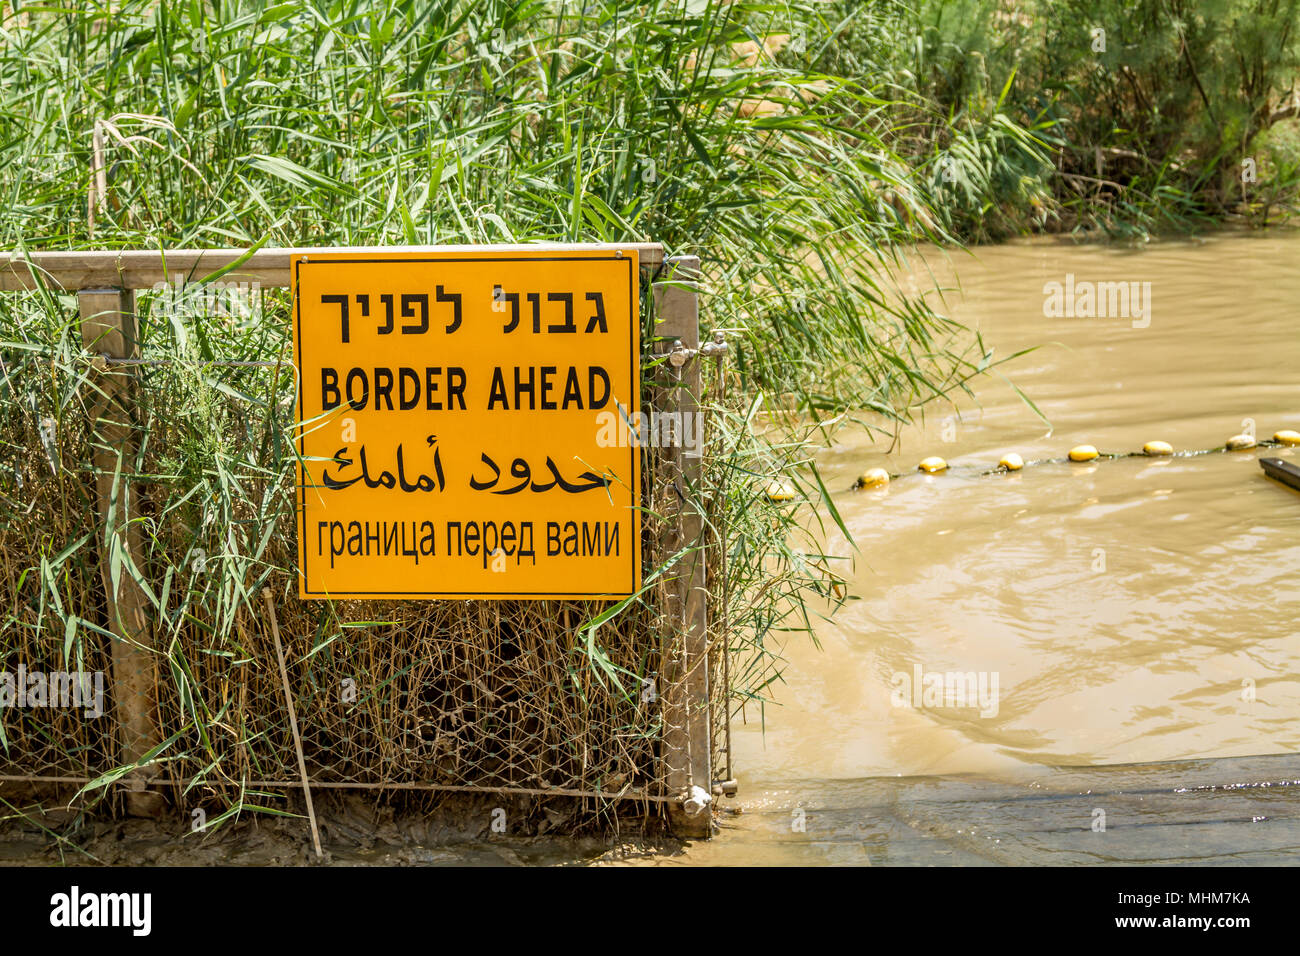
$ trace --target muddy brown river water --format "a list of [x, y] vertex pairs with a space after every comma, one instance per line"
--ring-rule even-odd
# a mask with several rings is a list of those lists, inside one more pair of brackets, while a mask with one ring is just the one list
[[[1166, 440], [1178, 450], [1210, 448], [1245, 430], [1300, 429], [1300, 236], [1288, 234], [1156, 243], [1137, 250], [1034, 241], [928, 260], [947, 292], [947, 309], [1004, 355], [1035, 344], [1041, 348], [1000, 369], [1042, 410], [1050, 430], [1000, 376], [984, 376], [954, 408], [930, 407], [925, 422], [904, 430], [894, 451], [849, 430], [819, 460], [829, 486], [847, 489], [871, 465], [902, 475], [885, 490], [841, 494], [840, 510], [855, 539], [854, 600], [820, 631], [822, 650], [793, 639], [778, 706], [734, 729], [741, 807], [712, 845], [691, 847], [679, 860], [705, 862], [913, 862], [913, 852], [892, 853], [880, 807], [893, 807], [910, 839], [918, 828], [943, 837], [945, 811], [897, 813], [909, 787], [936, 796], [966, 786], [1041, 788], [1066, 779], [1048, 768], [1175, 762], [1169, 765], [1110, 772], [1119, 789], [1132, 789], [1134, 773], [1156, 788], [1233, 764], [1187, 764], [1186, 760], [1300, 752], [1300, 495], [1264, 478], [1255, 460], [1268, 454], [1296, 461], [1298, 449], [1036, 465], [1013, 475], [979, 476], [1011, 450], [1027, 460], [1058, 457], [1082, 442], [1106, 452], [1138, 451], [1147, 440]], [[1145, 314], [1090, 317], [1046, 317], [1044, 285], [1100, 282], [1149, 282]], [[923, 688], [928, 674], [973, 673], [989, 691], [997, 680], [996, 706], [929, 706], [911, 690], [919, 672]], [[1009, 831], [988, 859], [1005, 862], [1028, 860]], [[913, 473], [919, 459], [944, 456], [951, 471], [932, 477]], [[818, 807], [832, 808], [836, 823], [817, 834]], [[1271, 775], [1285, 778], [1297, 763], [1281, 758]], [[1064, 788], [1089, 788], [1085, 773]], [[1090, 830], [1088, 816], [1064, 824]], [[1213, 844], [1189, 857], [1214, 857]], [[841, 537], [830, 548], [848, 553]]]

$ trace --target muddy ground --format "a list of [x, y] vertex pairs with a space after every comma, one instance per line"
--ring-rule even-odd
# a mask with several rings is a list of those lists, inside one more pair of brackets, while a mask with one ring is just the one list
[[197, 828], [202, 818], [176, 808], [174, 799], [160, 820], [121, 817], [113, 806], [77, 810], [47, 794], [19, 793], [12, 785], [0, 785], [0, 865], [257, 866], [581, 865], [626, 862], [678, 854], [681, 849], [654, 815], [624, 813], [615, 818], [568, 799], [506, 799], [497, 795], [366, 795], [336, 792], [313, 794], [323, 853], [317, 858], [301, 795], [252, 798], [281, 811], [278, 815], [248, 809], [221, 822], [219, 809], [206, 811], [207, 829]]

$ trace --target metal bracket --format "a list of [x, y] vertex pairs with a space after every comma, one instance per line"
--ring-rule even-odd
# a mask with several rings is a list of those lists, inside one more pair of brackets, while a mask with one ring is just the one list
[[696, 817], [707, 812], [714, 801], [712, 795], [699, 786], [692, 786], [688, 792], [682, 796], [682, 807], [687, 816]]
[[681, 368], [692, 358], [697, 354], [697, 350], [685, 347], [680, 339], [675, 339], [671, 350], [667, 353], [669, 363], [675, 368]]
[[721, 330], [715, 330], [710, 341], [701, 345], [698, 354], [703, 358], [711, 358], [720, 361], [729, 351], [725, 332]]
[[720, 359], [730, 351], [723, 330], [715, 330], [710, 341], [702, 344], [698, 350], [685, 347], [680, 339], [674, 340], [672, 348], [667, 354], [669, 363], [675, 368], [680, 368], [697, 355], [702, 358]]

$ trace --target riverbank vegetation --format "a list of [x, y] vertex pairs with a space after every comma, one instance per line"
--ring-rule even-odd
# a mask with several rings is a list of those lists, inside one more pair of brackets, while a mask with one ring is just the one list
[[[737, 662], [733, 704], [765, 698], [779, 673], [779, 636], [804, 630], [845, 595], [839, 564], [821, 554], [800, 501], [836, 520], [811, 452], [853, 410], [868, 410], [875, 428], [907, 420], [1001, 360], [940, 312], [895, 288], [895, 269], [910, 242], [968, 243], [1039, 230], [1130, 236], [1221, 221], [1273, 222], [1292, 208], [1300, 178], [1294, 118], [1296, 0], [1219, 3], [1063, 3], [643, 0], [453, 0], [124, 3], [55, 7], [0, 4], [0, 249], [57, 249], [655, 240], [705, 260], [705, 329], [727, 329], [732, 345], [726, 373], [710, 384], [709, 519], [729, 544], [715, 599], [727, 602]], [[218, 366], [218, 361], [290, 361], [284, 296], [261, 293], [256, 315], [175, 315], [140, 297], [145, 355], [185, 361], [141, 371], [155, 400], [140, 411], [147, 567], [119, 566], [145, 583], [169, 647], [161, 664], [182, 729], [159, 757], [193, 774], [228, 774], [212, 746], [229, 701], [204, 697], [193, 654], [198, 633], [206, 658], [238, 659], [261, 586], [292, 581], [292, 374], [282, 366]], [[0, 652], [10, 662], [34, 639], [70, 659], [96, 633], [98, 536], [84, 522], [94, 480], [78, 461], [93, 391], [71, 297], [48, 291], [0, 297], [0, 474], [6, 559]], [[594, 635], [567, 626], [561, 652], [631, 696], [646, 660], [607, 651]], [[371, 652], [365, 613], [343, 620], [322, 609], [302, 625], [314, 647]], [[795, 505], [767, 499], [771, 480], [793, 483]]]
[[1033, 231], [1067, 232], [1086, 237], [1133, 238], [1233, 224], [1260, 226], [1283, 221], [1295, 213], [1300, 182], [1300, 4], [1293, 0], [1027, 0], [932, 0], [871, 6], [871, 16], [857, 15], [863, 4], [844, 0], [839, 40], [817, 51], [818, 67], [874, 78], [876, 87], [897, 89], [893, 146], [907, 159], [910, 175], [927, 181], [943, 226], [965, 241], [987, 241]]

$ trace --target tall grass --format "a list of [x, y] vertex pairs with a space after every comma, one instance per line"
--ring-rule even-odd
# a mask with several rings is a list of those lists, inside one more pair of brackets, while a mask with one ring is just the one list
[[[847, 19], [824, 2], [500, 0], [169, 3], [133, 0], [60, 9], [14, 4], [0, 9], [0, 248], [77, 248], [651, 240], [704, 259], [704, 327], [729, 330], [733, 359], [706, 397], [712, 430], [706, 473], [711, 542], [725, 541], [725, 572], [710, 579], [716, 600], [727, 603], [734, 660], [731, 705], [765, 699], [779, 675], [781, 646], [845, 596], [837, 565], [820, 551], [816, 514], [838, 521], [810, 454], [846, 409], [864, 408], [895, 422], [967, 381], [988, 363], [956, 325], [893, 289], [895, 244], [921, 235], [943, 239], [956, 220], [940, 209], [945, 183], [913, 174], [892, 133], [896, 88], [852, 70], [826, 69], [821, 53], [837, 44]], [[275, 728], [231, 724], [218, 661], [232, 667], [249, 659], [259, 586], [292, 580], [291, 369], [213, 365], [221, 360], [288, 361], [287, 301], [268, 293], [258, 317], [168, 314], [141, 297], [144, 355], [193, 363], [145, 368], [141, 455], [122, 469], [143, 486], [149, 561], [141, 573], [168, 637], [163, 672], [189, 729], [158, 757], [204, 779], [240, 780], [254, 743]], [[58, 643], [66, 656], [102, 643], [83, 433], [92, 391], [71, 297], [38, 293], [0, 297], [0, 505], [8, 528], [1, 651], [10, 661], [33, 634]], [[383, 649], [401, 612], [382, 608], [302, 615], [314, 654], [366, 657]], [[618, 650], [579, 640], [565, 650], [586, 669], [578, 684], [645, 676], [631, 643]], [[97, 128], [105, 142], [108, 198], [87, 220], [92, 144]], [[769, 501], [763, 490], [774, 476], [794, 482], [800, 498], [793, 506]], [[232, 733], [244, 748], [226, 762], [212, 740]], [[55, 749], [88, 746], [70, 730]], [[650, 598], [628, 605], [631, 616], [649, 612]], [[543, 619], [569, 621], [567, 609], [542, 612]]]

